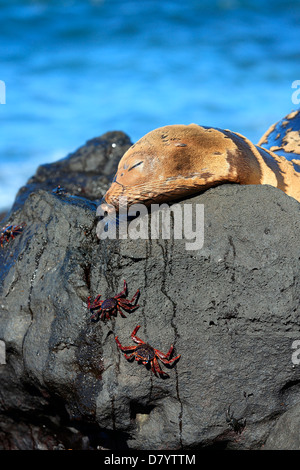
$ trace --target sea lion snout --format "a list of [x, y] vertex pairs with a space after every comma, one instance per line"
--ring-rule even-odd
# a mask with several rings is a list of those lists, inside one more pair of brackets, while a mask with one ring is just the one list
[[[104, 196], [105, 202], [113, 206], [118, 210], [119, 204], [123, 205], [123, 199], [126, 199], [127, 204], [132, 204], [135, 200], [139, 200], [139, 192], [144, 190], [142, 188], [148, 185], [149, 175], [149, 166], [148, 164], [149, 156], [145, 156], [139, 148], [137, 150], [137, 144], [135, 144], [125, 153], [120, 161], [117, 171], [110, 187]], [[137, 194], [135, 197], [133, 188], [136, 188]]]
[[126, 186], [140, 183], [147, 178], [145, 166], [145, 157], [139, 152], [132, 152], [132, 148], [124, 154], [121, 160], [116, 174], [113, 180], [112, 184], [116, 189], [119, 184], [118, 192], [125, 190]]

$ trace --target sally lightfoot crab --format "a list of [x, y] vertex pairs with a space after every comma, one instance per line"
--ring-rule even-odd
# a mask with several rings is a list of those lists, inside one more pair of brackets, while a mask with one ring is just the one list
[[172, 344], [167, 354], [165, 354], [157, 349], [154, 348], [136, 336], [137, 332], [141, 325], [137, 325], [131, 335], [132, 340], [138, 345], [136, 346], [122, 346], [117, 336], [116, 335], [115, 340], [119, 348], [124, 352], [131, 352], [131, 355], [123, 354], [127, 360], [131, 360], [135, 359], [136, 361], [140, 362], [144, 365], [149, 365], [152, 371], [156, 376], [160, 376], [164, 378], [169, 377], [167, 373], [162, 370], [158, 360], [159, 359], [166, 365], [170, 365], [174, 363], [182, 356], [180, 354], [174, 358], [170, 359], [174, 349], [174, 347]]
[[230, 409], [230, 405], [229, 405], [226, 411], [226, 421], [231, 428], [232, 428], [234, 432], [241, 434], [244, 429], [246, 425], [246, 419], [242, 418], [236, 418], [235, 419], [234, 414]]
[[27, 224], [24, 222], [18, 225], [9, 225], [2, 228], [0, 232], [0, 245], [3, 249], [4, 243], [8, 243], [11, 239], [14, 239], [16, 235], [20, 234], [23, 230]]
[[93, 313], [90, 320], [99, 319], [99, 315], [101, 320], [108, 319], [113, 315], [116, 316], [118, 311], [122, 317], [126, 319], [126, 315], [123, 313], [122, 309], [126, 311], [126, 312], [130, 312], [138, 308], [137, 302], [140, 294], [139, 288], [131, 300], [127, 299], [128, 289], [126, 281], [124, 279], [124, 286], [123, 291], [111, 298], [104, 300], [100, 300], [101, 296], [102, 295], [98, 295], [92, 303], [89, 296], [88, 301], [88, 309]]

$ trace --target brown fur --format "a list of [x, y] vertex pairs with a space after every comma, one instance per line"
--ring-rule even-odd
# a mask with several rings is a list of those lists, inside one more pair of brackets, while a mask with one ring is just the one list
[[255, 145], [242, 135], [226, 130], [198, 126], [194, 124], [188, 125], [172, 125], [159, 128], [147, 134], [132, 146], [121, 158], [114, 181], [104, 197], [106, 202], [118, 209], [119, 197], [126, 197], [128, 205], [135, 203], [151, 204], [164, 202], [186, 197], [211, 187], [224, 183], [255, 184], [268, 184], [280, 189], [300, 202], [300, 174], [295, 170], [292, 162], [264, 148]]

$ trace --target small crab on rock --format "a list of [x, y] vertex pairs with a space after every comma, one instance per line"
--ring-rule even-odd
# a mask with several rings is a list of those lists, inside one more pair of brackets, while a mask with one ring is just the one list
[[100, 320], [109, 319], [112, 315], [116, 316], [118, 311], [122, 317], [126, 319], [126, 316], [121, 309], [125, 310], [126, 312], [130, 312], [138, 308], [137, 302], [140, 294], [139, 288], [131, 300], [127, 299], [128, 289], [126, 281], [124, 279], [124, 286], [123, 291], [111, 298], [104, 300], [100, 300], [101, 295], [98, 295], [92, 303], [89, 296], [88, 299], [88, 309], [92, 312], [94, 312], [90, 318], [93, 320], [95, 319], [98, 320], [100, 315]]
[[226, 421], [233, 431], [239, 434], [241, 434], [244, 429], [246, 425], [246, 419], [240, 418], [235, 418], [233, 412], [231, 412], [230, 405], [229, 405], [226, 411]]
[[11, 239], [15, 239], [15, 236], [21, 233], [27, 224], [24, 222], [18, 225], [10, 225], [3, 227], [0, 231], [0, 246], [3, 248], [5, 242], [8, 243]]
[[167, 373], [162, 370], [158, 360], [159, 358], [165, 365], [170, 365], [174, 363], [181, 357], [181, 354], [172, 359], [170, 359], [174, 349], [174, 347], [172, 344], [167, 354], [165, 354], [157, 349], [154, 348], [136, 336], [137, 332], [141, 325], [137, 325], [131, 335], [132, 340], [137, 343], [137, 346], [122, 346], [117, 336], [116, 335], [115, 340], [118, 346], [123, 352], [127, 351], [132, 353], [129, 355], [124, 355], [127, 360], [131, 360], [135, 359], [136, 361], [140, 362], [144, 365], [150, 365], [152, 371], [156, 376], [160, 376], [164, 378], [170, 377]]

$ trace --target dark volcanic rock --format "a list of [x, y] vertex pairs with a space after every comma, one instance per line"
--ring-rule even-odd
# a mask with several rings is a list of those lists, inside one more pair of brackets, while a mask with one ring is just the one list
[[299, 433], [300, 423], [300, 403], [292, 407], [281, 416], [274, 427], [271, 431], [264, 447], [265, 450], [300, 450], [300, 437]]
[[[205, 216], [204, 247], [195, 251], [186, 251], [186, 240], [130, 240], [98, 240], [96, 236], [96, 203], [86, 198], [51, 192], [45, 175], [46, 190], [34, 190], [19, 202], [7, 221], [15, 223], [27, 222], [26, 229], [0, 251], [1, 276], [0, 281], [0, 339], [6, 344], [6, 364], [0, 365], [0, 442], [3, 448], [94, 448], [170, 449], [225, 448], [253, 449], [262, 447], [279, 417], [299, 402], [300, 368], [292, 363], [292, 342], [300, 339], [299, 300], [300, 204], [273, 187], [225, 185], [210, 190], [179, 204], [204, 204]], [[128, 362], [117, 346], [114, 338], [117, 334], [123, 345], [133, 345], [130, 334], [139, 323], [138, 336], [166, 353], [172, 342], [181, 357], [173, 368], [162, 367], [170, 376], [164, 380], [155, 376], [142, 364]], [[119, 315], [105, 321], [91, 322], [86, 297], [102, 294], [102, 300], [122, 291], [124, 278], [128, 282], [129, 298], [140, 288], [139, 308], [123, 318]]]
[[84, 145], [63, 159], [51, 164], [43, 164], [38, 168], [36, 173], [28, 182], [24, 187], [20, 188], [13, 206], [13, 212], [21, 207], [30, 193], [38, 189], [42, 189], [51, 191], [60, 186], [67, 192], [73, 195], [83, 196], [91, 200], [95, 200], [99, 201], [107, 189], [116, 171], [117, 166], [120, 159], [125, 152], [132, 144], [128, 136], [122, 132], [118, 131], [108, 132], [99, 137], [90, 140]]

